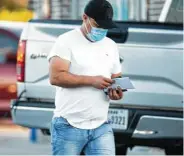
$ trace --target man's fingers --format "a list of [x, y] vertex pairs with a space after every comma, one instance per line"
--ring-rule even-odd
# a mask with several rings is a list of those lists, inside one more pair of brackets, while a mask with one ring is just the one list
[[113, 98], [117, 100], [121, 98], [119, 96], [117, 93], [116, 89], [113, 89]]
[[104, 81], [105, 81], [111, 84], [114, 82], [112, 79], [106, 78], [104, 76]]
[[123, 92], [121, 88], [118, 88], [118, 94], [121, 99], [123, 95]]
[[113, 100], [113, 94], [112, 89], [110, 89], [108, 90], [108, 94], [111, 100], [112, 98]]
[[106, 88], [110, 86], [111, 86], [111, 84], [107, 82], [105, 82], [104, 81], [103, 86], [106, 86]]
[[103, 89], [107, 88], [105, 84], [104, 86], [103, 83], [100, 88]]

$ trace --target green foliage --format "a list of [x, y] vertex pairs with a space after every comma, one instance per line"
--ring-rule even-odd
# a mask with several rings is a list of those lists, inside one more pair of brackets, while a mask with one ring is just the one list
[[18, 10], [23, 8], [23, 6], [22, 6], [14, 1], [15, 0], [0, 0], [0, 10], [5, 9], [7, 9], [11, 11]]

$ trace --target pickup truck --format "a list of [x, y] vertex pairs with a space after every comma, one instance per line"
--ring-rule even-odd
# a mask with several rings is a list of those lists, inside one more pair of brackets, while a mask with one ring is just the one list
[[[136, 145], [159, 147], [165, 149], [166, 154], [181, 154], [183, 146], [183, 69], [182, 65], [183, 61], [183, 24], [145, 23], [127, 22], [117, 22], [119, 29], [113, 29], [108, 32], [108, 36], [118, 44], [123, 77], [130, 77], [136, 89], [125, 92], [124, 99], [117, 101], [111, 101], [109, 113], [109, 117], [112, 121], [112, 126], [114, 130], [117, 150], [121, 155], [126, 152], [127, 147], [132, 147]], [[48, 71], [49, 65], [47, 57], [57, 37], [62, 34], [75, 28], [79, 28], [82, 21], [66, 20], [31, 20], [26, 25], [22, 33], [17, 54], [17, 74], [18, 98], [11, 101], [11, 112], [14, 123], [25, 127], [41, 129], [44, 134], [49, 134], [50, 123], [53, 115], [55, 92], [55, 87], [50, 85]]]
[[[108, 32], [108, 36], [118, 44], [123, 77], [129, 77], [134, 85], [135, 89], [125, 92], [124, 99], [117, 101], [110, 101], [109, 117], [111, 121], [114, 131], [117, 150], [117, 154], [124, 155], [128, 147], [132, 147], [137, 145], [157, 147], [165, 149], [165, 153], [169, 155], [183, 155], [183, 24], [183, 0], [174, 1], [168, 0], [165, 3], [158, 22], [153, 23], [141, 22], [117, 22], [119, 29], [113, 29]], [[26, 25], [22, 33], [19, 43], [17, 55], [17, 99], [11, 100], [11, 112], [14, 123], [26, 127], [39, 129], [45, 134], [49, 135], [50, 125], [54, 109], [55, 87], [50, 85], [49, 80], [49, 73], [48, 69], [49, 65], [47, 57], [58, 36], [66, 32], [79, 27], [82, 21], [68, 20], [31, 20]], [[170, 21], [177, 24], [169, 24]]]

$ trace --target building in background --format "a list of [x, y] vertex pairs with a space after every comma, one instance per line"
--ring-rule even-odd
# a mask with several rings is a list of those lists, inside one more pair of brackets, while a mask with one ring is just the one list
[[28, 6], [27, 6], [30, 11], [31, 9], [34, 13], [34, 18], [37, 19], [42, 19], [43, 17], [42, 7], [44, 0], [28, 0]]
[[52, 19], [71, 19], [72, 17], [72, 6], [71, 8], [73, 1], [71, 0], [51, 0], [50, 3], [51, 9], [50, 14]]
[[72, 1], [70, 0], [29, 0], [28, 4], [28, 8], [34, 11], [35, 13], [35, 17], [33, 18], [40, 19], [71, 19], [71, 9]]
[[[158, 21], [162, 10], [164, 5], [166, 1], [173, 1], [171, 0], [108, 0], [112, 5], [114, 9], [114, 20], [120, 20], [127, 21], [125, 20], [134, 21]], [[29, 0], [28, 7], [33, 10], [34, 10], [35, 14], [35, 18], [43, 19], [47, 18], [56, 19], [81, 19], [81, 16], [84, 10], [85, 5], [90, 1], [88, 0]]]

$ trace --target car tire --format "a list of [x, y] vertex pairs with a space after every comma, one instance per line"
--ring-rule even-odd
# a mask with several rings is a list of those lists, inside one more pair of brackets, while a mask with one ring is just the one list
[[183, 155], [183, 147], [181, 146], [176, 146], [178, 147], [171, 146], [173, 147], [166, 147], [165, 150], [165, 154], [168, 155]]
[[46, 136], [50, 136], [51, 135], [49, 130], [47, 129], [41, 129], [42, 134]]
[[116, 147], [116, 155], [126, 155], [128, 147], [128, 146], [123, 145], [121, 146]]

